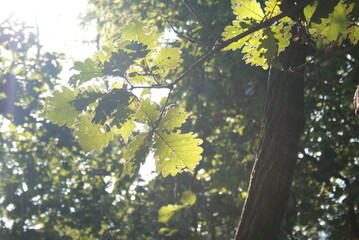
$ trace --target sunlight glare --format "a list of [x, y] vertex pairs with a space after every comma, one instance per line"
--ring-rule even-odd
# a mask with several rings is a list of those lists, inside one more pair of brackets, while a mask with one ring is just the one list
[[81, 60], [90, 56], [95, 50], [94, 45], [89, 52], [90, 44], [83, 44], [83, 40], [92, 40], [96, 35], [96, 29], [94, 27], [85, 31], [79, 26], [79, 18], [80, 14], [85, 12], [87, 4], [86, 0], [78, 0], [74, 1], [70, 0], [11, 0], [0, 0], [1, 6], [0, 11], [0, 15], [2, 19], [9, 17], [11, 14], [15, 18], [23, 21], [30, 26], [34, 26], [38, 25], [39, 31], [40, 42], [43, 46], [43, 51], [53, 52], [52, 51], [65, 53], [67, 56], [77, 60]]

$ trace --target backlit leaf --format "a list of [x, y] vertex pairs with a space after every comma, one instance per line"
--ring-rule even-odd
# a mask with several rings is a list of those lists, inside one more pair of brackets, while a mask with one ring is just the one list
[[182, 194], [181, 201], [182, 203], [186, 205], [192, 205], [196, 202], [197, 198], [195, 194], [191, 191], [186, 191]]
[[182, 134], [178, 131], [173, 133], [156, 132], [155, 141], [154, 147], [156, 148], [155, 154], [156, 164], [156, 169], [157, 173], [161, 173], [164, 177], [170, 174], [173, 176], [180, 172], [184, 171], [184, 170], [192, 172], [196, 166], [202, 158], [201, 154], [204, 150], [199, 146], [202, 142], [202, 140], [197, 138], [196, 139], [197, 135], [192, 133]]
[[150, 99], [148, 98], [143, 101], [142, 102], [138, 111], [136, 112], [135, 117], [140, 120], [144, 123], [150, 126], [154, 126], [155, 123], [160, 113], [157, 109], [158, 107], [159, 106], [155, 103], [151, 103]]
[[183, 60], [180, 57], [180, 53], [179, 49], [175, 48], [171, 48], [165, 47], [167, 48], [162, 48], [157, 52], [154, 55], [150, 60], [150, 66], [153, 67], [157, 67], [165, 69], [174, 69], [178, 67]]
[[161, 121], [158, 127], [160, 129], [172, 130], [176, 128], [181, 127], [183, 123], [185, 123], [186, 120], [190, 114], [185, 112], [186, 111], [182, 108], [172, 108], [163, 116]]
[[74, 91], [65, 86], [61, 86], [61, 91], [56, 91], [52, 92], [53, 96], [46, 98], [46, 102], [44, 108], [44, 113], [46, 118], [52, 122], [61, 126], [65, 124], [70, 127], [75, 123], [76, 116], [80, 113], [76, 109], [70, 102], [76, 99], [76, 95]]
[[238, 20], [251, 18], [260, 21], [264, 18], [264, 14], [259, 3], [255, 0], [244, 0], [246, 1], [240, 0], [232, 0], [232, 8]]
[[359, 37], [359, 25], [354, 25], [349, 28], [348, 29], [349, 36], [348, 37], [351, 43], [351, 44], [356, 45], [358, 43]]
[[123, 123], [121, 127], [118, 131], [124, 140], [126, 143], [133, 132], [136, 127], [136, 126], [133, 121], [134, 120], [129, 119], [124, 123]]
[[350, 7], [341, 0], [338, 5], [334, 8], [334, 12], [330, 13], [328, 18], [322, 19], [321, 23], [314, 23], [313, 21], [309, 29], [309, 33], [310, 33], [317, 38], [317, 46], [327, 45], [332, 42], [337, 41], [342, 34], [347, 32], [348, 22], [347, 13], [351, 11]]
[[157, 41], [161, 34], [157, 34], [157, 28], [155, 27], [150, 27], [148, 26], [144, 23], [135, 19], [134, 18], [131, 22], [122, 29], [122, 39], [131, 40], [133, 40], [148, 46], [152, 48], [158, 46], [158, 45]]
[[159, 222], [166, 223], [168, 222], [170, 218], [172, 218], [175, 213], [180, 210], [184, 208], [186, 206], [182, 205], [174, 204], [169, 204], [169, 205], [161, 207], [159, 210], [158, 215], [159, 213], [158, 220]]
[[281, 1], [279, 0], [269, 0], [265, 1], [265, 9], [264, 7], [266, 19], [268, 19], [272, 18], [272, 17], [280, 14], [281, 12], [279, 5], [281, 4]]
[[79, 115], [78, 121], [76, 121], [74, 133], [76, 139], [80, 144], [84, 151], [87, 152], [94, 150], [98, 150], [108, 145], [110, 141], [114, 140], [115, 136], [119, 134], [118, 130], [115, 126], [109, 131], [106, 130], [107, 126], [100, 124], [92, 124], [93, 113], [83, 113]]

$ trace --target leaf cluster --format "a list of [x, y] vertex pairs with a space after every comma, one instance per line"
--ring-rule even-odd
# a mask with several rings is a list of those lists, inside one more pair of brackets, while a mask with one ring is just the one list
[[[160, 35], [154, 27], [149, 27], [140, 21], [134, 20], [123, 28], [121, 38], [109, 47], [105, 47], [91, 59], [75, 63], [74, 70], [79, 71], [68, 82], [75, 88], [62, 85], [59, 90], [55, 90], [51, 97], [47, 98], [44, 109], [44, 116], [55, 124], [64, 125], [74, 130], [75, 137], [85, 152], [101, 149], [120, 135], [124, 141], [132, 140], [127, 150], [121, 154], [123, 166], [122, 176], [128, 175], [132, 176], [150, 151], [154, 151], [157, 173], [162, 173], [163, 176], [174, 175], [184, 170], [192, 172], [201, 159], [202, 148], [198, 146], [203, 142], [194, 133], [183, 134], [179, 129], [185, 122], [189, 115], [181, 108], [167, 108], [167, 101], [161, 106], [156, 103], [152, 103], [144, 91], [143, 96], [139, 96], [133, 93], [132, 89], [149, 88], [154, 85], [159, 87], [167, 82], [163, 79], [169, 71], [178, 68], [182, 60], [178, 49], [163, 46], [159, 41]], [[110, 76], [114, 84], [106, 91], [93, 87], [87, 87], [92, 82], [106, 81]], [[135, 84], [144, 84], [139, 87]]]

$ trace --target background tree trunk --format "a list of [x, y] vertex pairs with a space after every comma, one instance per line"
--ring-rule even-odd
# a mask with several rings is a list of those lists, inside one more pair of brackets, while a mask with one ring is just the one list
[[281, 54], [280, 59], [283, 69], [280, 69], [272, 67], [269, 74], [267, 95], [262, 123], [261, 138], [260, 144], [254, 166], [252, 172], [247, 198], [245, 202], [240, 221], [235, 238], [237, 240], [272, 240], [277, 239], [279, 232], [281, 223], [286, 207], [292, 179], [293, 171], [296, 163], [300, 138], [304, 127], [304, 98], [303, 94], [304, 82], [304, 69], [290, 72], [289, 67], [295, 67], [305, 63], [305, 46], [298, 42], [294, 42]]

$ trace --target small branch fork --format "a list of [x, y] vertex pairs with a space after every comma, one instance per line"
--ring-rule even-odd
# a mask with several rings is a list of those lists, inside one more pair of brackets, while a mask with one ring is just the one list
[[216, 42], [222, 42], [222, 40], [221, 39], [216, 37], [216, 36], [213, 32], [208, 26], [202, 19], [200, 16], [193, 7], [189, 4], [188, 0], [182, 0], [182, 1], [192, 14], [204, 28], [212, 37]]
[[[245, 37], [257, 31], [266, 27], [270, 26], [277, 21], [306, 6], [315, 0], [306, 0], [299, 3], [299, 4], [289, 10], [271, 18], [236, 36], [232, 38], [225, 41], [219, 41], [215, 38], [217, 42], [213, 46], [213, 48], [201, 57], [195, 62], [186, 70], [171, 83], [167, 85], [138, 86], [131, 85], [131, 89], [142, 88], [164, 88], [171, 89], [179, 82], [192, 72], [199, 66], [210, 59], [215, 54], [224, 48], [235, 42], [236, 42]], [[208, 27], [194, 10], [188, 3], [188, 0], [183, 0], [184, 3], [190, 10], [206, 30], [210, 32], [213, 38], [214, 34], [210, 31]], [[194, 42], [191, 40], [181, 34], [184, 38], [188, 40]], [[177, 31], [174, 32], [178, 33]]]
[[195, 43], [201, 45], [208, 46], [212, 46], [213, 48], [214, 44], [204, 43], [191, 39], [187, 37], [181, 33], [176, 30], [173, 26], [168, 19], [166, 21], [174, 32], [181, 38], [182, 38], [192, 43]]

